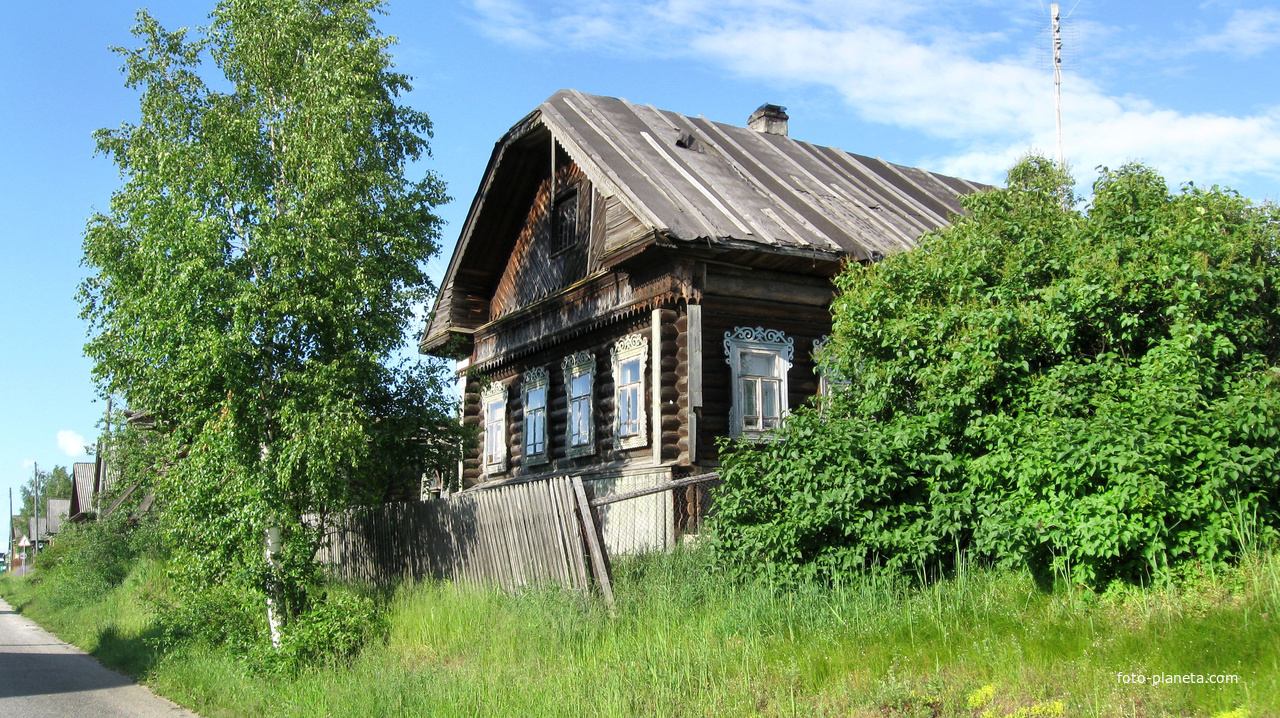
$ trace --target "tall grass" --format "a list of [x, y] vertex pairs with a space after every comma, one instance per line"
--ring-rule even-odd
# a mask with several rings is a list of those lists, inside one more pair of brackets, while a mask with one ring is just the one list
[[[293, 674], [262, 674], [220, 648], [191, 643], [160, 647], [155, 617], [139, 619], [139, 595], [160, 589], [153, 565], [140, 564], [112, 597], [57, 619], [40, 612], [39, 590], [21, 582], [0, 582], [0, 591], [26, 602], [26, 608], [108, 662], [131, 667], [119, 654], [103, 653], [102, 635], [123, 636], [154, 651], [131, 666], [162, 693], [209, 716], [609, 716], [812, 715], [1115, 716], [1214, 715], [1243, 709], [1254, 718], [1280, 714], [1280, 557], [1256, 553], [1232, 571], [1190, 573], [1176, 584], [1096, 593], [1063, 585], [1043, 591], [1028, 574], [971, 567], [923, 589], [881, 578], [833, 586], [806, 584], [784, 589], [761, 582], [730, 582], [708, 567], [703, 552], [685, 551], [617, 564], [617, 617], [610, 617], [593, 598], [547, 589], [509, 595], [438, 582], [403, 585], [384, 599], [388, 633], [349, 662], [318, 666]], [[1239, 684], [1145, 685], [1121, 682], [1117, 674], [1239, 675]]]

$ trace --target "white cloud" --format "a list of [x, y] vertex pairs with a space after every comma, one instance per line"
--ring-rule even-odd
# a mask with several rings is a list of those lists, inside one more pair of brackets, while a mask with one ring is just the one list
[[524, 47], [539, 47], [547, 44], [542, 36], [533, 30], [536, 23], [533, 14], [523, 6], [519, 0], [473, 0], [473, 6], [482, 18], [481, 29], [491, 37], [502, 42]]
[[[950, 13], [934, 12], [934, 3], [917, 0], [889, 4], [862, 0], [669, 0], [653, 5], [637, 0], [613, 0], [593, 5], [574, 4], [544, 8], [522, 31], [574, 47], [679, 54], [713, 64], [740, 76], [787, 85], [813, 85], [836, 90], [861, 119], [913, 130], [946, 143], [956, 149], [919, 161], [930, 169], [997, 183], [1012, 161], [1032, 147], [1052, 152], [1056, 146], [1052, 75], [1036, 67], [1034, 47], [1010, 47], [999, 34], [963, 32], [948, 25]], [[1280, 110], [1262, 110], [1246, 116], [1207, 113], [1191, 114], [1154, 104], [1139, 96], [1112, 94], [1090, 79], [1069, 72], [1063, 82], [1064, 144], [1068, 161], [1081, 172], [1138, 158], [1161, 170], [1173, 184], [1186, 180], [1229, 183], [1253, 174], [1280, 177]], [[1253, 51], [1274, 40], [1271, 23], [1280, 23], [1280, 12], [1239, 10], [1216, 42]], [[479, 0], [477, 8], [499, 0]], [[505, 5], [515, 5], [519, 0], [500, 0]]]
[[1260, 54], [1273, 47], [1280, 44], [1280, 11], [1270, 8], [1260, 9], [1236, 9], [1221, 33], [1201, 37], [1195, 45], [1201, 49], [1226, 52], [1237, 56], [1246, 57]]
[[86, 442], [83, 436], [71, 430], [62, 430], [57, 432], [57, 443], [60, 449], [69, 457], [78, 457], [85, 453], [84, 449]]

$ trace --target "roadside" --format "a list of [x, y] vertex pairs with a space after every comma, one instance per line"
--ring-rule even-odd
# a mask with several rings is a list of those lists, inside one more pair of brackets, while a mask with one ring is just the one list
[[30, 718], [77, 716], [84, 718], [134, 717], [139, 718], [197, 716], [159, 697], [125, 676], [105, 668], [90, 656], [54, 636], [12, 609], [8, 603], [0, 598], [0, 694], [0, 715]]

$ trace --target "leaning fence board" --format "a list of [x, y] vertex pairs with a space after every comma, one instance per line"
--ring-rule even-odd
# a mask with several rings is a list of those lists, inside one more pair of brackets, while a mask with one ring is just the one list
[[495, 585], [508, 590], [531, 584], [548, 583], [575, 589], [588, 589], [590, 576], [584, 556], [587, 552], [569, 477], [556, 477], [549, 480], [457, 494], [437, 500], [386, 505], [327, 516], [318, 558], [341, 578], [380, 582], [402, 578], [434, 578], [475, 585]]

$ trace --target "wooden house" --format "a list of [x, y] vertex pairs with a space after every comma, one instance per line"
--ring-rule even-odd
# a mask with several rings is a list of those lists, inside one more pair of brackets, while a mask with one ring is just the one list
[[[454, 359], [466, 382], [463, 420], [480, 427], [481, 448], [462, 465], [463, 485], [530, 480], [572, 472], [593, 483], [597, 494], [625, 490], [715, 468], [720, 437], [762, 438], [823, 386], [812, 361], [815, 347], [830, 331], [831, 279], [847, 261], [866, 262], [913, 247], [919, 237], [962, 211], [957, 196], [982, 188], [973, 183], [789, 138], [785, 108], [763, 105], [743, 128], [571, 90], [559, 91], [509, 130], [497, 143], [448, 266], [420, 352]], [[610, 505], [636, 515], [606, 520], [606, 538], [615, 550], [663, 545], [698, 526], [704, 494], [693, 489]]]
[[73, 464], [72, 477], [73, 490], [70, 503], [69, 520], [78, 523], [87, 520], [94, 511], [94, 504], [96, 497], [97, 472], [98, 462], [78, 462]]

